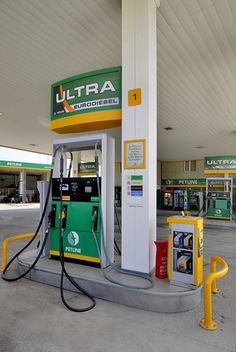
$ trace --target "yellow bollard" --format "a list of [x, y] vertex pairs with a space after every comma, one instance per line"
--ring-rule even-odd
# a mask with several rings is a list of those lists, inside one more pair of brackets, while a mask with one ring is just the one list
[[192, 212], [190, 211], [181, 211], [181, 215], [184, 217], [185, 216], [192, 216]]
[[[30, 233], [26, 234], [23, 234], [10, 237], [4, 240], [2, 246], [2, 259], [1, 268], [1, 272], [3, 272], [7, 264], [7, 251], [9, 243], [15, 241], [27, 238], [33, 237], [34, 233]], [[39, 232], [37, 236], [41, 235], [39, 234]]]
[[[216, 292], [216, 279], [218, 279], [224, 276], [228, 273], [228, 266], [226, 262], [221, 258], [217, 256], [213, 256], [211, 259], [211, 271], [206, 277], [204, 281], [204, 319], [200, 321], [199, 325], [203, 328], [209, 330], [216, 330], [217, 328], [217, 324], [216, 322], [212, 320], [212, 304], [211, 293], [212, 291]], [[216, 271], [216, 263], [220, 264], [222, 268], [220, 270]]]
[[[210, 267], [210, 271], [211, 273], [215, 273], [216, 271], [217, 261], [216, 257], [214, 255], [211, 259]], [[215, 294], [221, 291], [220, 290], [220, 289], [216, 287], [216, 279], [212, 281], [211, 291], [214, 295]]]

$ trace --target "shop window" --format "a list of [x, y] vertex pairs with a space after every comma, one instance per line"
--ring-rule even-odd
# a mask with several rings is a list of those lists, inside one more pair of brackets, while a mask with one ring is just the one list
[[184, 161], [184, 172], [191, 172], [196, 171], [196, 160], [188, 160]]

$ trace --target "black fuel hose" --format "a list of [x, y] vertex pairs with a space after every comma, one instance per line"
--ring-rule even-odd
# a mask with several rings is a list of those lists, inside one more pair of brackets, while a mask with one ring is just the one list
[[[119, 218], [118, 216], [116, 204], [114, 202], [115, 213], [117, 224], [119, 229], [120, 237], [121, 235], [121, 228]], [[115, 248], [118, 254], [121, 255], [121, 250], [117, 243], [116, 239], [114, 237], [114, 242]]]
[[[84, 289], [69, 275], [65, 267], [64, 256], [63, 234], [64, 234], [62, 213], [63, 213], [62, 193], [63, 173], [64, 162], [62, 154], [61, 153], [60, 166], [60, 235], [60, 254], [61, 272], [60, 289], [61, 299], [66, 308], [74, 312], [84, 312], [88, 311], [92, 309], [96, 306], [96, 302], [94, 298]], [[92, 303], [87, 307], [83, 308], [77, 308], [73, 307], [67, 303], [64, 294], [64, 273], [66, 277], [75, 288], [91, 300]]]
[[[60, 210], [60, 260], [62, 269], [61, 272], [61, 279], [60, 288], [61, 298], [64, 305], [70, 310], [76, 312], [85, 312], [90, 310], [95, 307], [96, 303], [95, 299], [85, 290], [77, 283], [74, 280], [67, 272], [65, 268], [64, 259], [63, 240], [62, 217], [62, 192], [63, 172], [63, 168], [61, 164], [62, 173], [60, 175]], [[53, 171], [54, 165], [54, 159], [59, 148], [56, 148], [53, 157], [52, 166], [45, 203], [43, 211], [37, 228], [34, 235], [31, 239], [21, 250], [17, 252], [7, 264], [3, 272], [2, 277], [5, 281], [11, 282], [16, 281], [24, 277], [34, 268], [41, 256], [47, 241], [50, 226], [50, 222], [47, 230], [40, 250], [35, 260], [25, 272], [18, 276], [14, 278], [9, 278], [5, 276], [7, 270], [15, 259], [26, 249], [28, 248], [37, 236], [45, 216], [49, 199], [52, 182]], [[64, 274], [74, 287], [90, 299], [92, 303], [89, 307], [78, 309], [70, 306], [66, 301], [64, 295], [64, 291], [63, 284]], [[71, 170], [72, 163], [71, 161], [70, 166]]]
[[54, 159], [58, 150], [58, 148], [56, 148], [54, 154], [53, 153], [52, 165], [48, 187], [45, 203], [41, 217], [37, 228], [33, 236], [27, 244], [19, 251], [15, 254], [7, 264], [3, 272], [1, 277], [6, 281], [11, 282], [16, 281], [24, 277], [34, 268], [41, 256], [47, 241], [48, 237], [48, 230], [45, 234], [44, 240], [42, 244], [41, 248], [37, 256], [34, 261], [25, 272], [18, 276], [13, 278], [10, 278], [5, 275], [7, 270], [15, 259], [31, 245], [37, 236], [42, 225], [43, 220], [45, 216], [48, 204], [50, 193], [52, 182], [53, 171], [54, 165]]
[[73, 161], [73, 155], [71, 151], [70, 153], [70, 163], [69, 167], [68, 178], [72, 177], [71, 176], [71, 172]]

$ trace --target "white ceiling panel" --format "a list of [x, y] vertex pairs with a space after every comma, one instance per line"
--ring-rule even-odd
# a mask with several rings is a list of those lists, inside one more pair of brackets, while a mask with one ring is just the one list
[[[235, 55], [236, 43], [235, 35], [236, 31], [236, 10], [235, 1], [219, 0], [206, 1], [194, 0], [162, 0], [157, 20], [158, 36], [158, 148], [161, 159], [171, 160], [180, 159], [199, 158], [205, 155], [236, 154], [236, 101], [235, 97], [236, 89], [236, 79], [235, 75], [236, 65]], [[165, 131], [164, 127], [173, 127], [173, 131]], [[199, 146], [206, 147], [199, 150]]]
[[[56, 81], [77, 74], [96, 69], [121, 65], [121, 0], [0, 0], [0, 110], [5, 114], [0, 120], [0, 144], [4, 145], [50, 153], [51, 149], [51, 142], [57, 135], [49, 131], [50, 93], [50, 85]], [[236, 29], [236, 0], [161, 0], [161, 7], [157, 10], [158, 54], [158, 158], [164, 160], [187, 159], [200, 158], [206, 155], [224, 155], [236, 153]], [[120, 138], [120, 130], [116, 129], [112, 132], [118, 143]], [[164, 127], [173, 127], [172, 131], [166, 131]], [[35, 143], [38, 147], [30, 147], [30, 143]]]

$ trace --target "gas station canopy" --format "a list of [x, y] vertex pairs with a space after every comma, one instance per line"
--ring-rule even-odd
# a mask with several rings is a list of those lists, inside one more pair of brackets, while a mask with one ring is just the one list
[[[1, 64], [0, 83], [0, 133], [1, 145], [48, 153], [51, 153], [51, 143], [56, 135], [49, 130], [50, 116], [50, 87], [52, 83], [84, 72], [122, 65], [121, 58], [121, 0], [109, 0], [25, 1], [2, 0], [0, 4], [0, 23], [1, 43], [0, 60]], [[163, 160], [192, 159], [210, 155], [231, 155], [235, 147], [236, 119], [236, 102], [234, 94], [236, 85], [236, 4], [235, 0], [162, 0], [157, 12], [158, 72], [157, 76], [158, 88], [158, 158]], [[109, 131], [118, 141], [120, 137], [120, 127]]]

